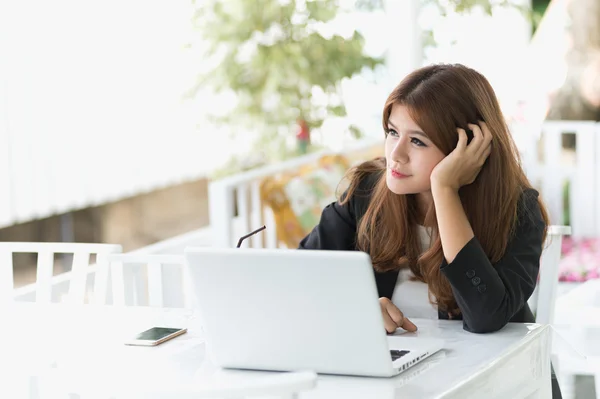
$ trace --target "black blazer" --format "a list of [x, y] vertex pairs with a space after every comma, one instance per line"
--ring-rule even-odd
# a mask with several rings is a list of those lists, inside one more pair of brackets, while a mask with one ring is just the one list
[[[461, 313], [456, 319], [463, 319], [463, 329], [476, 333], [484, 333], [499, 330], [509, 322], [534, 322], [534, 317], [527, 303], [536, 285], [545, 227], [538, 202], [538, 192], [532, 189], [525, 189], [518, 206], [518, 221], [513, 235], [510, 240], [505, 254], [499, 262], [492, 265], [476, 237], [469, 241], [450, 264], [444, 260], [440, 267], [444, 275], [448, 278]], [[343, 206], [338, 202], [331, 203], [323, 210], [319, 224], [300, 242], [299, 249], [348, 250], [357, 250], [356, 243], [357, 222], [363, 216], [369, 204], [371, 192], [380, 174], [374, 174], [363, 180], [353, 196]], [[391, 299], [398, 275], [398, 270], [381, 273], [374, 270], [379, 297], [386, 297]], [[448, 319], [447, 312], [438, 311], [439, 319]]]

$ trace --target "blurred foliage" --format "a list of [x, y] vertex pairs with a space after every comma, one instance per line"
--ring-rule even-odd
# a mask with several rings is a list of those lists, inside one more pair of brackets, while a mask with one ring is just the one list
[[[532, 34], [535, 32], [551, 0], [532, 0], [531, 8], [524, 4], [515, 4], [514, 0], [423, 0], [423, 4], [427, 4], [434, 5], [443, 17], [452, 12], [459, 13], [467, 13], [478, 8], [482, 10], [488, 15], [492, 15], [493, 9], [499, 7], [513, 8], [518, 10], [530, 19], [532, 26]], [[423, 44], [425, 47], [430, 46], [435, 46], [435, 41], [433, 37], [433, 32], [427, 30], [423, 32]], [[378, 0], [364, 0], [371, 3]]]
[[[467, 13], [478, 8], [482, 10], [488, 15], [492, 15], [494, 8], [499, 7], [504, 7], [517, 9], [529, 18], [532, 24], [532, 34], [535, 32], [551, 0], [531, 0], [531, 8], [523, 4], [515, 4], [515, 0], [423, 0], [422, 5], [433, 5], [439, 11], [440, 15], [445, 16], [451, 13]], [[358, 9], [368, 10], [385, 9], [385, 0], [356, 0], [355, 4]], [[424, 30], [422, 33], [422, 42], [424, 47], [428, 47], [435, 46], [436, 44], [432, 30]]]
[[494, 7], [508, 7], [520, 9], [524, 12], [528, 10], [527, 6], [514, 4], [513, 0], [424, 0], [427, 3], [436, 5], [442, 14], [445, 15], [451, 11], [458, 13], [463, 13], [468, 12], [475, 8], [480, 8], [487, 14], [491, 15]]
[[[251, 126], [253, 131], [260, 132], [255, 151], [261, 151], [261, 162], [286, 158], [295, 153], [293, 138], [297, 131], [297, 121], [304, 120], [311, 130], [320, 128], [327, 117], [346, 117], [346, 109], [341, 98], [340, 85], [343, 79], [352, 77], [366, 68], [373, 69], [383, 63], [382, 59], [370, 57], [364, 53], [364, 37], [356, 31], [349, 37], [322, 34], [320, 28], [335, 18], [341, 10], [337, 0], [296, 1], [266, 0], [197, 0], [194, 24], [209, 45], [207, 57], [216, 57], [220, 61], [213, 69], [199, 77], [188, 95], [193, 97], [198, 90], [209, 87], [218, 92], [232, 90], [236, 96], [236, 102], [227, 114], [217, 120], [224, 122], [239, 134]], [[349, 135], [361, 136], [356, 126], [348, 126]], [[235, 129], [236, 124], [241, 125], [241, 129]], [[235, 169], [241, 166], [229, 165]]]
[[257, 155], [252, 157], [252, 155], [241, 158], [237, 157], [229, 157], [225, 164], [212, 171], [210, 178], [214, 180], [223, 178], [231, 175], [237, 173], [248, 171], [265, 165], [276, 160], [283, 160], [301, 155], [307, 155], [325, 150], [323, 146], [313, 144], [308, 147], [307, 153], [301, 154], [289, 148], [283, 149], [279, 154], [271, 154], [273, 158], [264, 158], [264, 151], [252, 151], [251, 153]]
[[567, 179], [563, 185], [563, 191], [562, 195], [563, 199], [563, 219], [562, 223], [563, 225], [570, 226], [570, 201], [571, 185], [569, 179], [568, 181]]
[[534, 34], [542, 19], [542, 18], [548, 7], [551, 0], [532, 0], [532, 8], [531, 12], [532, 28]]
[[384, 8], [384, 0], [356, 0], [355, 2], [355, 6], [357, 10], [370, 11], [378, 9]]
[[[232, 159], [219, 174], [249, 169], [274, 160], [284, 159], [297, 154], [294, 139], [298, 120], [305, 120], [312, 131], [321, 127], [326, 118], [346, 116], [346, 109], [341, 98], [340, 85], [343, 79], [353, 77], [365, 68], [374, 69], [384, 61], [364, 54], [364, 38], [355, 30], [351, 36], [329, 35], [323, 34], [320, 29], [343, 11], [336, 0], [192, 0], [196, 11], [193, 21], [202, 39], [208, 42], [207, 59], [219, 59], [212, 69], [200, 75], [187, 95], [193, 97], [199, 89], [211, 88], [218, 92], [234, 91], [236, 100], [227, 114], [215, 119], [220, 123], [226, 123], [234, 134], [260, 133], [254, 148], [247, 148], [253, 157], [246, 159]], [[434, 4], [443, 16], [451, 12], [466, 13], [478, 8], [491, 15], [494, 7], [514, 7], [530, 15], [536, 28], [550, 0], [532, 0], [532, 9], [517, 5], [510, 0], [423, 0], [423, 4]], [[386, 0], [354, 0], [356, 9], [366, 11], [385, 9]], [[424, 31], [423, 46], [435, 46], [432, 32]], [[357, 139], [363, 134], [356, 126], [349, 125], [347, 129], [348, 134]], [[313, 146], [311, 152], [320, 149]]]

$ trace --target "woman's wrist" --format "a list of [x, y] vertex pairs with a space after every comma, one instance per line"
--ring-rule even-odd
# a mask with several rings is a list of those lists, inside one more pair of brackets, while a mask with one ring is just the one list
[[432, 195], [435, 201], [436, 196], [458, 195], [458, 188], [456, 188], [448, 184], [442, 183], [443, 182], [432, 181], [431, 184], [431, 189]]

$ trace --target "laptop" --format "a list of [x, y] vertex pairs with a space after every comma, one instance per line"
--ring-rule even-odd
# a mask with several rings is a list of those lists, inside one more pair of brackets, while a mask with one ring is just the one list
[[355, 251], [327, 251], [317, 250], [185, 248], [186, 261], [185, 272], [192, 303], [197, 310], [206, 336], [207, 350], [211, 360], [216, 366], [224, 368], [276, 371], [309, 370], [325, 374], [389, 377], [398, 374], [444, 348], [443, 340], [418, 337], [408, 332], [399, 336], [386, 334], [370, 257], [366, 253]]

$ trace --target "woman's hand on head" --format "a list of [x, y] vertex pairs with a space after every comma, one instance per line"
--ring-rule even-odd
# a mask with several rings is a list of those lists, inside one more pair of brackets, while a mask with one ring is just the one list
[[490, 130], [484, 122], [479, 122], [479, 125], [469, 124], [468, 126], [473, 132], [473, 138], [469, 144], [465, 129], [458, 128], [457, 130], [459, 137], [456, 148], [440, 162], [436, 165], [431, 174], [430, 179], [432, 187], [443, 187], [452, 189], [457, 191], [461, 187], [472, 183], [476, 178], [490, 154], [492, 146], [492, 136]]
[[385, 328], [387, 333], [391, 333], [395, 332], [397, 328], [402, 328], [407, 331], [412, 332], [416, 331], [417, 329], [416, 325], [412, 323], [409, 319], [405, 317], [401, 311], [386, 297], [379, 298], [379, 301], [384, 321]]

